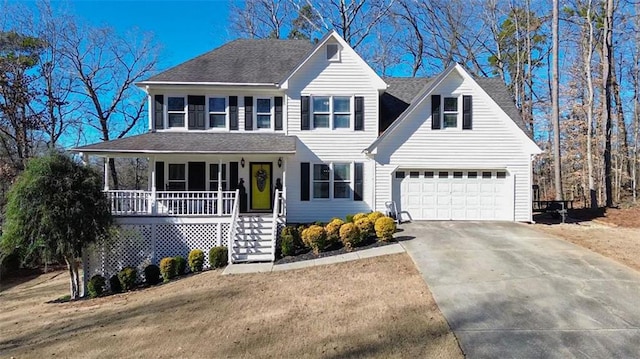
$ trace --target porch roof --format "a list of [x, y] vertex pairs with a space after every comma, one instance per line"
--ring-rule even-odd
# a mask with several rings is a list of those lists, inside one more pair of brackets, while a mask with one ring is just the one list
[[101, 154], [105, 155], [110, 153], [135, 154], [254, 154], [258, 153], [267, 154], [296, 154], [296, 137], [272, 133], [222, 133], [200, 132], [149, 132], [144, 134], [73, 148], [72, 151], [93, 154]]

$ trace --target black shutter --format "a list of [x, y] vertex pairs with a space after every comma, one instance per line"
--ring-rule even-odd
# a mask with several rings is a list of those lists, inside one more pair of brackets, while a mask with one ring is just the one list
[[310, 128], [310, 110], [309, 108], [310, 100], [309, 96], [301, 96], [301, 130], [309, 130]]
[[355, 120], [354, 129], [357, 131], [363, 131], [364, 129], [364, 98], [362, 97], [357, 96], [356, 98], [355, 96]]
[[354, 201], [362, 201], [363, 199], [363, 179], [364, 181], [363, 172], [363, 163], [355, 163], [354, 190]]
[[165, 181], [164, 165], [164, 161], [159, 161], [155, 162], [155, 186], [157, 191], [164, 191], [165, 189], [164, 185]]
[[431, 96], [432, 112], [432, 127], [431, 125], [432, 130], [436, 130], [441, 128], [440, 112], [441, 104], [441, 96], [439, 95], [433, 95]]
[[310, 201], [310, 163], [306, 162], [301, 162], [301, 176], [300, 174], [301, 181], [301, 201]]
[[154, 98], [155, 102], [154, 103], [154, 129], [163, 129], [164, 127], [164, 111], [163, 107], [164, 103], [164, 95], [155, 95]]
[[463, 130], [468, 130], [472, 129], [472, 96], [466, 95], [464, 96], [463, 97]]
[[229, 107], [230, 125], [229, 123], [230, 130], [238, 130], [238, 97], [236, 96], [229, 96]]
[[253, 130], [253, 97], [249, 96], [248, 97], [244, 97], [245, 117], [245, 131], [249, 131]]
[[188, 96], [188, 129], [205, 129], [205, 96]]
[[275, 130], [282, 130], [283, 128], [283, 97], [275, 97], [274, 99], [275, 115]]
[[231, 162], [229, 163], [230, 169], [230, 175], [229, 180], [230, 182], [229, 187], [230, 185], [230, 190], [236, 190], [238, 187], [239, 178], [238, 167], [238, 162]]

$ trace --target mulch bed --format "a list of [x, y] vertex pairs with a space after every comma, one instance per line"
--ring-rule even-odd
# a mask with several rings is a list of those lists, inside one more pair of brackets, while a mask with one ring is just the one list
[[[376, 237], [372, 237], [360, 243], [358, 247], [354, 248], [350, 251], [348, 251], [339, 243], [335, 244], [316, 255], [308, 248], [299, 249], [295, 255], [289, 256], [276, 260], [273, 264], [284, 264], [307, 260], [322, 258], [349, 253], [372, 248], [380, 247], [396, 243], [405, 240], [413, 239], [413, 237], [401, 236], [395, 236], [393, 240], [389, 241], [378, 241]], [[402, 230], [398, 230], [399, 233]]]

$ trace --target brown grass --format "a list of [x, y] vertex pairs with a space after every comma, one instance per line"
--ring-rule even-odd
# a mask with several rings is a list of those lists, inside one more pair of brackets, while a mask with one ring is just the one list
[[211, 271], [145, 290], [91, 300], [59, 304], [44, 303], [65, 294], [67, 289], [65, 273], [43, 275], [0, 292], [0, 357], [126, 357], [161, 358], [178, 357], [193, 358], [216, 357], [381, 357], [404, 357], [461, 358], [462, 354], [455, 339], [422, 279], [406, 253], [328, 266], [314, 267], [295, 271], [260, 274], [221, 276], [219, 271]]
[[636, 228], [627, 228], [610, 226], [601, 222], [583, 222], [576, 224], [556, 224], [552, 225], [536, 224], [535, 228], [564, 239], [568, 241], [596, 252], [615, 260], [632, 268], [640, 271], [640, 231]]

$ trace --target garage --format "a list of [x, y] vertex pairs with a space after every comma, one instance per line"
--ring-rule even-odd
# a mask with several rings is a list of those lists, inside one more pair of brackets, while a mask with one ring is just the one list
[[513, 186], [507, 170], [457, 170], [435, 169], [399, 169], [394, 172], [393, 179], [393, 197], [402, 220], [513, 220], [512, 191], [508, 190]]

